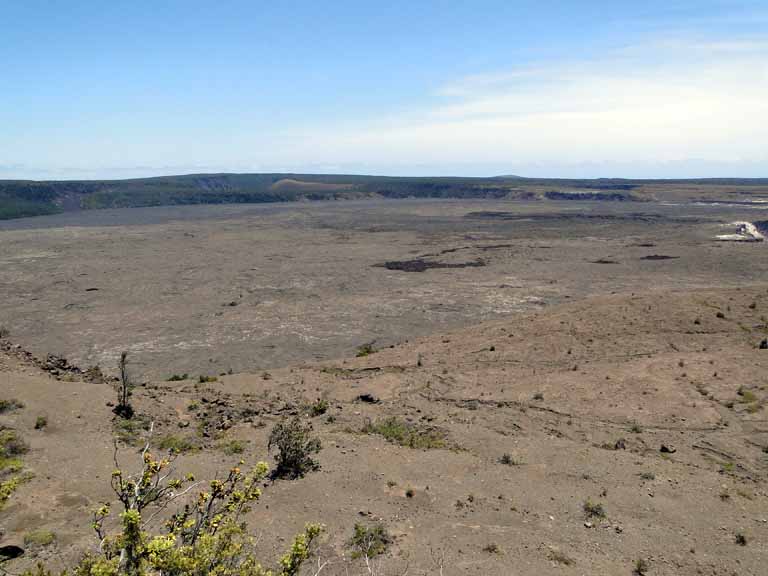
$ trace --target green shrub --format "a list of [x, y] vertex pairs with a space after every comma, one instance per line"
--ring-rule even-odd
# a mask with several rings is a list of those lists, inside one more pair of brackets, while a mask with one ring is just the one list
[[144, 433], [148, 431], [150, 427], [150, 421], [145, 415], [136, 415], [130, 419], [117, 418], [113, 421], [113, 433], [118, 441], [127, 445], [134, 446], [144, 445]]
[[235, 455], [242, 454], [245, 450], [245, 443], [241, 441], [236, 439], [232, 439], [219, 445], [219, 447], [225, 454], [230, 455]]
[[15, 399], [0, 399], [0, 414], [13, 411], [24, 407], [23, 403]]
[[56, 534], [48, 530], [41, 530], [43, 529], [29, 532], [24, 535], [24, 544], [28, 546], [37, 547], [45, 547], [53, 544], [56, 540]]
[[424, 427], [409, 423], [394, 417], [390, 417], [376, 422], [367, 421], [362, 430], [363, 433], [380, 435], [389, 442], [414, 449], [434, 449], [446, 447], [445, 434], [433, 428]]
[[25, 441], [19, 436], [15, 430], [0, 427], [0, 458], [9, 458], [21, 455], [29, 451], [29, 447]]
[[507, 453], [504, 453], [499, 459], [499, 463], [505, 465], [512, 466], [520, 464], [518, 463], [513, 456]]
[[369, 342], [371, 343], [366, 343], [358, 347], [356, 357], [365, 357], [372, 354], [376, 353], [378, 351], [373, 347], [373, 342]]
[[602, 518], [606, 517], [606, 513], [602, 504], [593, 502], [588, 498], [583, 505], [583, 510], [587, 518]]
[[171, 382], [184, 381], [188, 379], [189, 379], [189, 374], [185, 373], [181, 375], [177, 374], [174, 374], [168, 378], [167, 379], [166, 381]]
[[2, 510], [12, 494], [18, 487], [22, 482], [22, 478], [18, 476], [15, 476], [7, 480], [0, 481], [0, 510]]
[[210, 383], [217, 382], [218, 380], [217, 376], [200, 375], [198, 379], [198, 382], [202, 384], [205, 383]]
[[269, 452], [276, 448], [276, 460], [277, 464], [272, 477], [293, 479], [303, 477], [306, 473], [319, 469], [319, 464], [313, 459], [312, 455], [318, 453], [321, 448], [321, 442], [311, 436], [312, 428], [311, 423], [303, 424], [300, 417], [296, 416], [290, 420], [284, 420], [275, 425], [270, 434], [268, 445]]
[[354, 527], [354, 532], [347, 545], [352, 549], [352, 557], [356, 559], [361, 557], [370, 558], [383, 554], [391, 543], [392, 539], [384, 525], [380, 523], [369, 525], [360, 523], [356, 523]]
[[316, 417], [325, 414], [328, 410], [329, 406], [329, 402], [325, 399], [317, 399], [310, 407], [310, 413], [312, 417]]
[[46, 416], [41, 415], [37, 417], [35, 423], [34, 428], [37, 430], [43, 430], [48, 424], [48, 420]]
[[193, 451], [198, 449], [198, 447], [194, 440], [188, 437], [179, 437], [172, 435], [167, 435], [162, 438], [158, 444], [159, 448], [175, 454], [181, 454]]
[[[142, 468], [134, 474], [128, 474], [119, 468], [111, 474], [111, 484], [119, 502], [120, 514], [113, 515], [110, 504], [104, 504], [94, 510], [92, 525], [99, 542], [98, 552], [87, 554], [70, 573], [79, 576], [198, 576], [298, 576], [304, 563], [309, 559], [323, 527], [316, 524], [307, 524], [302, 532], [295, 537], [288, 552], [279, 559], [277, 571], [265, 570], [254, 554], [254, 545], [243, 519], [253, 503], [261, 497], [260, 487], [269, 469], [263, 461], [246, 473], [235, 467], [223, 478], [211, 481], [203, 488], [190, 494], [190, 504], [181, 507], [169, 517], [162, 532], [148, 532], [146, 520], [173, 504], [179, 494], [194, 490], [196, 486], [193, 476], [173, 478], [169, 469], [172, 459], [155, 460], [146, 444], [142, 455]], [[42, 564], [33, 572], [27, 572], [24, 576], [52, 576], [52, 572]]]

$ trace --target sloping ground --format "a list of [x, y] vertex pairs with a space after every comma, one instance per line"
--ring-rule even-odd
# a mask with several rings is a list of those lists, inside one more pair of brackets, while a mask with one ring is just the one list
[[[758, 347], [768, 330], [768, 285], [735, 289], [600, 297], [397, 346], [364, 357], [255, 375], [230, 375], [204, 385], [193, 381], [154, 383], [136, 390], [135, 407], [157, 423], [156, 438], [187, 438], [202, 449], [179, 459], [178, 466], [208, 478], [240, 457], [249, 462], [264, 458], [270, 426], [289, 414], [309, 412], [307, 406], [320, 397], [329, 400], [327, 412], [311, 419], [324, 447], [319, 456], [322, 469], [300, 480], [270, 483], [250, 519], [265, 557], [272, 557], [306, 521], [321, 521], [328, 526], [322, 557], [333, 561], [322, 574], [368, 573], [344, 546], [356, 522], [383, 521], [395, 539], [381, 559], [381, 574], [631, 574], [638, 559], [648, 561], [648, 575], [762, 575], [768, 543], [768, 351]], [[24, 433], [33, 448], [24, 460], [36, 476], [19, 489], [0, 517], [5, 540], [19, 542], [30, 528], [48, 527], [59, 536], [56, 544], [28, 552], [13, 568], [31, 564], [36, 556], [68, 562], [94, 541], [88, 533], [88, 507], [109, 496], [107, 482], [112, 467], [110, 392], [108, 385], [57, 380], [7, 352], [0, 363], [2, 395], [20, 399], [26, 406], [0, 418]], [[399, 445], [371, 432], [388, 417], [398, 418], [420, 449]], [[236, 438], [246, 446], [243, 455], [226, 455], [221, 448]], [[47, 413], [51, 425], [41, 431], [32, 428], [40, 413]], [[584, 503], [601, 504], [605, 517], [588, 515]], [[135, 449], [123, 448], [119, 459], [129, 462]]]

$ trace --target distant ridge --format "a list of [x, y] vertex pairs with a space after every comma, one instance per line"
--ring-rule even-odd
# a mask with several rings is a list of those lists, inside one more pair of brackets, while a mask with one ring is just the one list
[[560, 200], [645, 201], [661, 199], [694, 200], [748, 201], [753, 198], [768, 199], [768, 179], [749, 179], [727, 178], [676, 180], [638, 180], [615, 178], [581, 179], [528, 178], [515, 175], [505, 175], [485, 178], [461, 177], [411, 177], [277, 173], [251, 174], [219, 173], [215, 174], [194, 174], [118, 180], [66, 180], [60, 181], [0, 180], [0, 219], [5, 219], [90, 209], [172, 205], [279, 202], [380, 198], [436, 198], [524, 200], [531, 201]]

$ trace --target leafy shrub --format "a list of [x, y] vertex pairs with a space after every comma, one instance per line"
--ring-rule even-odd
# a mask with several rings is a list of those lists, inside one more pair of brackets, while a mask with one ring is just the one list
[[499, 459], [499, 463], [505, 465], [511, 466], [520, 464], [516, 461], [513, 456], [507, 453], [504, 453]]
[[358, 347], [356, 357], [365, 357], [369, 355], [373, 354], [377, 352], [373, 345], [375, 343], [371, 342], [370, 343], [366, 343]]
[[150, 420], [145, 416], [141, 415], [137, 415], [131, 419], [115, 419], [113, 426], [113, 432], [117, 440], [127, 445], [136, 446], [144, 445], [143, 435], [150, 429]]
[[22, 438], [17, 435], [16, 430], [0, 427], [0, 510], [2, 510], [12, 494], [18, 487], [23, 482], [29, 477], [15, 475], [8, 477], [9, 475], [17, 473], [24, 467], [21, 459], [17, 457], [29, 451], [29, 448]]
[[225, 454], [230, 455], [235, 455], [242, 454], [245, 450], [245, 445], [242, 441], [235, 439], [230, 440], [230, 441], [220, 444], [219, 447]]
[[391, 417], [375, 422], [368, 421], [362, 429], [362, 433], [379, 435], [392, 443], [416, 449], [434, 449], [447, 447], [443, 432], [436, 429], [419, 426], [401, 420], [395, 417]]
[[583, 505], [583, 510], [587, 518], [602, 518], [606, 517], [606, 513], [602, 504], [593, 502], [588, 498]]
[[645, 576], [650, 568], [648, 561], [642, 558], [638, 558], [635, 562], [633, 569], [633, 574], [636, 576]]
[[24, 454], [29, 451], [29, 447], [25, 441], [19, 436], [15, 430], [11, 429], [5, 429], [0, 426], [0, 458], [8, 458]]
[[179, 437], [172, 435], [167, 435], [161, 439], [158, 445], [159, 448], [175, 454], [181, 454], [193, 451], [198, 448], [197, 444], [191, 439], [187, 437]]
[[310, 413], [312, 417], [316, 417], [325, 414], [328, 410], [329, 406], [329, 402], [325, 399], [320, 398], [316, 400], [310, 407]]
[[0, 510], [2, 510], [4, 506], [12, 494], [22, 482], [22, 478], [18, 476], [15, 476], [7, 480], [0, 481]]
[[0, 399], [0, 414], [10, 412], [24, 407], [23, 403], [15, 399]]
[[303, 477], [306, 473], [319, 469], [319, 464], [311, 457], [321, 450], [321, 442], [311, 436], [312, 427], [309, 423], [303, 424], [300, 417], [296, 416], [290, 420], [284, 420], [275, 425], [270, 434], [268, 445], [269, 452], [276, 448], [276, 460], [277, 464], [272, 477], [293, 479]]
[[24, 544], [28, 546], [37, 547], [45, 547], [54, 543], [56, 539], [56, 534], [48, 530], [37, 530], [35, 531], [29, 532], [24, 535]]
[[[136, 474], [128, 474], [119, 468], [112, 473], [111, 484], [120, 504], [121, 512], [113, 522], [110, 504], [105, 504], [94, 510], [92, 524], [100, 543], [98, 552], [84, 556], [72, 572], [77, 576], [208, 576], [298, 576], [304, 563], [311, 556], [314, 544], [322, 532], [322, 527], [316, 524], [307, 524], [304, 530], [294, 538], [290, 550], [279, 559], [277, 572], [264, 569], [256, 557], [243, 517], [261, 496], [260, 485], [269, 470], [263, 461], [245, 474], [240, 468], [232, 468], [224, 479], [211, 481], [205, 489], [193, 492], [199, 484], [191, 475], [181, 478], [171, 478], [169, 467], [173, 458], [158, 460], [151, 455], [148, 443], [142, 453], [142, 468]], [[147, 520], [185, 496], [190, 501], [170, 516], [162, 533], [146, 532]], [[27, 572], [25, 576], [48, 576], [53, 573], [40, 564], [35, 572]], [[114, 524], [111, 531], [107, 524]]]
[[361, 557], [370, 558], [383, 554], [391, 543], [392, 539], [384, 525], [380, 523], [369, 525], [360, 523], [356, 523], [354, 527], [354, 534], [348, 542], [348, 546], [352, 549], [352, 557], [356, 559]]

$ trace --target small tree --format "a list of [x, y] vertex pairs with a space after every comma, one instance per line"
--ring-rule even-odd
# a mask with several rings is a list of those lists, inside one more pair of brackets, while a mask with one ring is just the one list
[[[72, 572], [72, 576], [209, 576], [298, 576], [302, 566], [312, 553], [313, 546], [323, 529], [318, 524], [307, 524], [303, 532], [296, 536], [289, 551], [280, 558], [278, 572], [263, 568], [256, 559], [243, 517], [261, 494], [259, 486], [268, 472], [268, 465], [262, 461], [247, 473], [234, 466], [223, 480], [214, 480], [192, 497], [199, 484], [192, 475], [174, 478], [170, 467], [176, 457], [172, 454], [163, 459], [155, 459], [149, 452], [149, 441], [142, 452], [142, 468], [137, 474], [127, 474], [118, 466], [111, 476], [112, 487], [121, 505], [117, 532], [110, 533], [106, 526], [111, 514], [110, 504], [104, 504], [94, 511], [92, 525], [100, 541], [99, 553], [85, 556]], [[166, 518], [164, 531], [152, 534], [149, 530], [153, 523], [171, 504], [180, 499], [188, 499], [184, 507]], [[43, 565], [25, 576], [51, 575]]]
[[118, 366], [120, 376], [118, 382], [116, 383], [117, 403], [113, 411], [119, 416], [128, 419], [132, 418], [134, 411], [130, 401], [131, 392], [134, 386], [130, 379], [127, 367], [127, 357], [128, 353], [124, 351], [121, 354]]
[[308, 472], [319, 469], [319, 463], [313, 459], [312, 455], [318, 453], [321, 448], [321, 440], [311, 437], [312, 426], [308, 423], [304, 425], [298, 415], [290, 420], [284, 420], [275, 425], [270, 434], [268, 445], [270, 452], [276, 447], [277, 453], [275, 457], [277, 465], [272, 475], [275, 478], [283, 478], [294, 479], [302, 477]]

